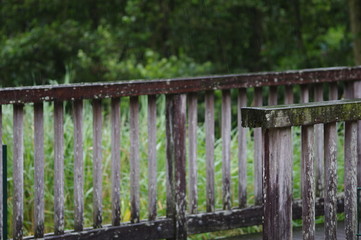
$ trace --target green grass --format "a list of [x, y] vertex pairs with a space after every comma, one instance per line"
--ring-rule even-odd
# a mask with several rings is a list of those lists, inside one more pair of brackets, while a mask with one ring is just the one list
[[[24, 209], [24, 235], [32, 235], [33, 218], [34, 190], [33, 191], [34, 179], [33, 109], [31, 105], [26, 105], [25, 110], [26, 114], [24, 120]], [[45, 103], [44, 115], [45, 141], [44, 145], [45, 153], [45, 232], [53, 232], [53, 208], [54, 178], [53, 143], [54, 139], [53, 130], [53, 107], [52, 103]], [[130, 217], [129, 174], [130, 170], [129, 155], [130, 144], [129, 139], [129, 102], [127, 98], [122, 98], [121, 108], [121, 212], [123, 221], [128, 221]], [[65, 154], [65, 229], [72, 229], [74, 215], [73, 210], [73, 125], [71, 113], [71, 104], [67, 103], [65, 107], [66, 112], [64, 122], [65, 133], [64, 138]], [[92, 110], [89, 102], [85, 100], [84, 111], [84, 194], [85, 206], [84, 211], [85, 227], [92, 227], [92, 115]], [[164, 96], [157, 98], [157, 121], [158, 197], [157, 205], [159, 216], [164, 216], [166, 204], [165, 171], [166, 167], [165, 148], [165, 103]], [[111, 224], [111, 163], [109, 107], [109, 100], [103, 100], [103, 133], [103, 224]], [[140, 150], [140, 197], [141, 219], [147, 218], [147, 125], [147, 97], [140, 97]], [[203, 212], [206, 208], [205, 192], [206, 192], [205, 134], [203, 122], [203, 106], [200, 98], [198, 132], [198, 170], [199, 211]], [[12, 106], [3, 106], [4, 143], [8, 145], [8, 151], [9, 217], [9, 225], [12, 217], [12, 191], [13, 187], [12, 172]], [[217, 131], [215, 149], [215, 179], [216, 209], [222, 209], [222, 141], [219, 137], [220, 133]], [[238, 206], [237, 191], [238, 187], [237, 144], [237, 132], [235, 127], [232, 131], [231, 152], [231, 179], [232, 203], [234, 207]], [[300, 128], [293, 128], [294, 162], [294, 198], [300, 198]], [[247, 178], [248, 204], [252, 206], [254, 202], [253, 187], [253, 150], [252, 131], [248, 131], [247, 156]], [[343, 190], [343, 138], [339, 137], [338, 161], [339, 191]], [[261, 230], [260, 226], [256, 226], [231, 231], [229, 234], [247, 233]], [[225, 232], [191, 236], [190, 239], [205, 239], [217, 236]], [[343, 132], [343, 125], [339, 123], [338, 128], [341, 137]], [[236, 113], [235, 103], [232, 107], [233, 117]], [[216, 125], [220, 120], [220, 114], [216, 114]], [[301, 221], [295, 221], [294, 225], [299, 225]], [[215, 111], [219, 111], [218, 106]], [[219, 131], [219, 127], [215, 128]]]

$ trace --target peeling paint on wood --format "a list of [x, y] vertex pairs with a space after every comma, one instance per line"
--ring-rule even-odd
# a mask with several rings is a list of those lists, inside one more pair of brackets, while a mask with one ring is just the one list
[[112, 226], [120, 226], [121, 217], [120, 184], [121, 165], [120, 167], [120, 134], [121, 130], [120, 113], [120, 98], [113, 98], [111, 101], [111, 148], [112, 170]]
[[83, 188], [84, 184], [83, 155], [83, 103], [80, 99], [73, 102], [74, 134], [74, 231], [82, 231], [84, 222], [83, 218], [84, 204], [84, 192]]
[[131, 97], [130, 100], [130, 187], [131, 195], [130, 193], [131, 209], [131, 223], [138, 223], [140, 220], [140, 210], [139, 205], [140, 207], [139, 177], [139, 102], [138, 97]]
[[[263, 192], [262, 187], [263, 176], [262, 169], [263, 163], [262, 165], [263, 159], [263, 146], [262, 129], [258, 128], [255, 128], [254, 131], [254, 189], [255, 201], [255, 205], [261, 205], [263, 201]], [[254, 101], [253, 105], [256, 106], [262, 106], [262, 88], [255, 88], [254, 91]], [[243, 114], [242, 112], [242, 116], [243, 118]]]
[[239, 89], [237, 103], [237, 114], [238, 136], [238, 192], [239, 208], [243, 208], [246, 207], [247, 201], [247, 137], [246, 139], [248, 129], [241, 126], [241, 122], [242, 118], [241, 113], [241, 107], [245, 107], [247, 104], [247, 92], [245, 88], [241, 88], [243, 89]]
[[97, 99], [92, 101], [93, 113], [93, 228], [102, 228], [102, 111], [101, 100]]
[[23, 124], [24, 112], [23, 105], [17, 105], [17, 104], [13, 106], [13, 181], [17, 184], [14, 184], [13, 205], [13, 215], [12, 228], [13, 226], [12, 234], [14, 240], [22, 239], [23, 233], [23, 206], [24, 198], [23, 200], [24, 191], [23, 172], [24, 170], [23, 165], [24, 159], [23, 154], [24, 154], [23, 131]]
[[151, 221], [155, 221], [157, 214], [157, 165], [156, 134], [157, 127], [156, 124], [156, 119], [157, 115], [156, 110], [156, 96], [151, 94], [148, 98], [148, 219]]
[[213, 212], [215, 209], [214, 183], [214, 127], [215, 123], [214, 122], [214, 91], [207, 91], [205, 94], [205, 122], [206, 140], [205, 138], [206, 144], [206, 208], [207, 212]]
[[189, 185], [189, 212], [193, 214], [198, 212], [197, 211], [198, 202], [197, 173], [197, 117], [197, 94], [193, 93], [188, 94], [188, 131], [189, 147], [188, 145], [189, 153], [189, 182], [188, 187]]
[[34, 188], [35, 192], [34, 197], [34, 233], [35, 237], [42, 238], [44, 234], [44, 124], [43, 103], [36, 103], [34, 106], [34, 168], [35, 172], [34, 177]]
[[230, 160], [231, 146], [230, 147], [231, 139], [231, 95], [229, 90], [223, 90], [222, 93], [222, 129], [221, 127], [222, 135], [222, 172], [223, 192], [222, 190], [223, 196], [223, 210], [230, 210], [232, 206], [231, 201], [231, 181], [230, 166], [231, 158]]
[[56, 101], [54, 104], [54, 165], [54, 176], [55, 180], [54, 189], [54, 231], [56, 235], [64, 234], [64, 172], [64, 132], [63, 121], [64, 115], [63, 102]]

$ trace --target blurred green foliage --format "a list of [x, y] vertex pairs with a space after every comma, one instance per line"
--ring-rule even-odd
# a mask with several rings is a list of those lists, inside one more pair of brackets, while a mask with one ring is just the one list
[[63, 81], [65, 73], [71, 73], [71, 82], [113, 81], [133, 79], [148, 79], [191, 76], [216, 73], [230, 73], [293, 69], [342, 65], [352, 65], [352, 41], [348, 21], [347, 4], [341, 0], [226, 0], [155, 0], [151, 1], [143, 0], [102, 1], [98, 0], [50, 0], [2, 0], [0, 7], [0, 86], [7, 86], [45, 84], [52, 80]]

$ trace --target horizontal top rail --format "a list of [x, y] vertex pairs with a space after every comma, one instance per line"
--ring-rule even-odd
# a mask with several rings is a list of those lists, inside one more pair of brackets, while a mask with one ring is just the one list
[[340, 100], [334, 101], [316, 102], [304, 104], [281, 105], [277, 106], [253, 107], [246, 107], [241, 109], [242, 119], [242, 127], [252, 127], [273, 128], [306, 125], [344, 121], [361, 120], [361, 99], [355, 99], [353, 100]]
[[221, 90], [225, 89], [255, 87], [314, 83], [361, 80], [361, 66], [357, 67], [341, 67], [278, 72], [272, 72], [245, 74], [198, 77], [190, 78], [182, 78], [158, 80], [145, 80], [109, 83], [78, 84], [68, 85], [42, 86], [27, 87], [7, 88], [0, 89], [0, 104], [18, 104], [34, 102], [75, 100], [80, 99], [94, 99], [111, 98], [125, 96], [131, 96], [161, 94], [168, 94], [183, 93], [213, 90]]

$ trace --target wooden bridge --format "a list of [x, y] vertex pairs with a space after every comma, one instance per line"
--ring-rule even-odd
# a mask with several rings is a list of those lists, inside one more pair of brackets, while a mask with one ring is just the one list
[[[13, 105], [13, 142], [4, 143], [12, 146], [12, 178], [14, 185], [10, 198], [12, 202], [12, 239], [185, 239], [190, 235], [263, 224], [263, 239], [292, 239], [292, 219], [303, 219], [303, 239], [315, 239], [315, 216], [325, 216], [325, 239], [336, 239], [336, 213], [345, 212], [345, 229], [346, 239], [356, 239], [356, 187], [361, 185], [361, 145], [360, 124], [356, 121], [361, 119], [361, 101], [357, 100], [297, 105], [288, 105], [294, 103], [320, 102], [325, 100], [352, 99], [361, 97], [361, 66], [294, 71], [217, 76], [162, 80], [11, 88], [0, 89], [0, 146], [4, 128], [1, 105]], [[93, 143], [93, 227], [84, 227], [84, 205], [83, 104], [88, 101], [92, 103]], [[101, 102], [110, 99], [111, 136], [109, 142], [111, 147], [112, 195], [112, 222], [103, 222], [102, 185], [102, 120], [104, 113]], [[44, 102], [53, 102], [54, 146], [54, 206], [44, 206]], [[33, 105], [34, 121], [34, 206], [24, 206], [24, 150], [23, 139], [30, 136], [24, 136], [24, 105]], [[148, 209], [140, 209], [140, 175], [139, 98], [142, 94], [147, 96], [148, 120]], [[65, 226], [64, 210], [64, 136], [72, 133], [74, 137], [74, 226]], [[129, 97], [130, 161], [130, 187], [128, 196], [120, 196], [121, 119], [120, 100]], [[157, 215], [157, 158], [156, 131], [166, 131], [166, 214], [162, 216]], [[292, 197], [293, 165], [292, 126], [302, 126], [302, 157], [301, 200]], [[337, 193], [336, 141], [337, 137], [336, 122], [345, 122], [344, 155], [345, 163], [344, 193]], [[222, 209], [216, 209], [215, 172], [215, 124], [219, 121], [221, 126], [222, 161]], [[197, 169], [197, 146], [198, 110], [200, 104], [204, 105], [204, 116], [206, 155], [206, 169]], [[253, 179], [254, 199], [250, 206], [247, 196], [247, 151], [253, 151], [254, 174]], [[206, 171], [206, 212], [199, 212], [197, 174], [201, 171]], [[34, 236], [23, 236], [24, 208], [34, 208], [33, 227]], [[73, 113], [74, 131], [69, 133], [64, 128], [64, 105], [67, 101], [71, 103]], [[166, 124], [157, 128], [157, 98], [165, 95], [165, 112]], [[44, 232], [44, 212], [48, 207], [54, 210], [54, 233]], [[121, 218], [121, 197], [130, 199], [131, 211], [130, 222], [123, 222]], [[231, 143], [232, 123], [236, 123], [238, 136], [237, 159], [231, 159]], [[237, 161], [238, 168], [237, 181], [231, 179], [231, 161]], [[247, 138], [247, 127], [254, 127], [252, 139]], [[231, 184], [238, 186], [237, 196], [232, 195]], [[147, 219], [141, 219], [140, 212], [145, 210], [149, 213]], [[247, 141], [254, 141], [254, 149], [247, 149]], [[286, 104], [288, 106], [266, 107], [258, 106]], [[249, 106], [247, 99], [252, 99], [252, 108], [242, 108]], [[1, 231], [5, 223], [1, 219], [0, 225]], [[214, 113], [221, 106], [220, 115]], [[236, 119], [232, 112], [237, 111]], [[293, 95], [299, 91], [300, 95]]]

